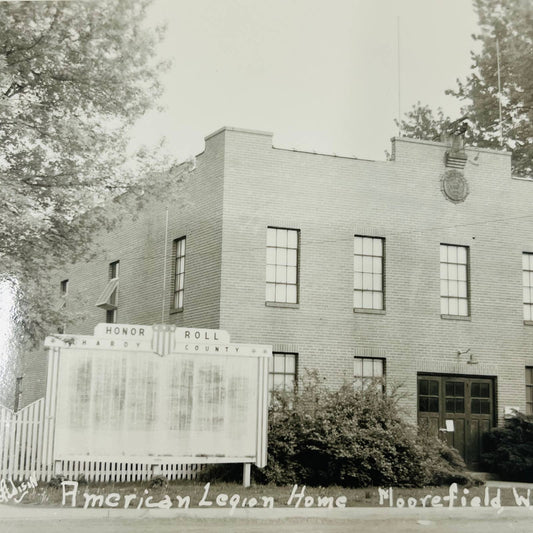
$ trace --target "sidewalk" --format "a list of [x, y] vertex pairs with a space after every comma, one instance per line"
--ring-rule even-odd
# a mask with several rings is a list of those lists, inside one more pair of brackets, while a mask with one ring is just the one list
[[284, 508], [264, 509], [260, 508], [231, 510], [227, 508], [204, 509], [200, 508], [180, 509], [87, 509], [63, 507], [59, 508], [49, 508], [31, 505], [0, 505], [0, 521], [9, 520], [58, 520], [129, 519], [199, 518], [206, 519], [242, 518], [257, 520], [273, 520], [289, 518], [315, 518], [349, 520], [384, 520], [392, 518], [429, 519], [433, 520], [447, 518], [475, 519], [480, 518], [514, 518], [530, 516], [533, 518], [533, 505], [529, 508], [515, 506], [503, 507], [499, 510], [489, 507], [471, 508], [473, 507], [433, 508], [429, 507], [405, 508], [375, 507], [352, 507], [343, 509], [299, 508]]

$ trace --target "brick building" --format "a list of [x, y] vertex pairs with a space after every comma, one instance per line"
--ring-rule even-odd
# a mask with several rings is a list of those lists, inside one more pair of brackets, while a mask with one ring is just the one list
[[[401, 384], [406, 395], [403, 402], [410, 421], [424, 420], [436, 430], [448, 427], [447, 437], [473, 466], [477, 462], [481, 432], [498, 422], [511, 407], [532, 411], [533, 402], [533, 182], [511, 177], [509, 153], [461, 147], [460, 137], [445, 143], [393, 138], [391, 161], [379, 162], [273, 148], [271, 133], [224, 128], [209, 136], [187, 184], [187, 206], [169, 209], [168, 225], [165, 206], [152, 206], [139, 217], [101, 240], [101, 252], [92, 263], [75, 265], [57, 281], [71, 310], [85, 309], [86, 319], [68, 332], [90, 334], [97, 322], [148, 324], [165, 322], [181, 326], [226, 329], [234, 342], [271, 344], [275, 353], [272, 383], [288, 385], [307, 368], [317, 370], [328, 385], [337, 386], [347, 379], [361, 386], [383, 375], [387, 383]], [[41, 356], [26, 359], [23, 404], [42, 396], [45, 359]]]

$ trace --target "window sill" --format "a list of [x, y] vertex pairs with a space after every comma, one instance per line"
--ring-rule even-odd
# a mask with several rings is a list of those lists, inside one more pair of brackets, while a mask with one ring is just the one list
[[355, 313], [370, 314], [381, 315], [385, 315], [386, 311], [382, 309], [373, 309], [357, 308], [353, 308], [353, 312]]
[[267, 301], [266, 303], [265, 301], [265, 306], [270, 307], [291, 308], [297, 309], [301, 306], [297, 303], [291, 303], [277, 302], [273, 302]]
[[171, 309], [170, 311], [170, 315], [176, 314], [183, 313], [184, 309], [182, 308], [178, 309]]
[[524, 320], [523, 323], [524, 325], [533, 326], [533, 321], [528, 320]]
[[441, 319], [450, 320], [467, 321], [471, 321], [471, 316], [453, 315], [441, 314]]

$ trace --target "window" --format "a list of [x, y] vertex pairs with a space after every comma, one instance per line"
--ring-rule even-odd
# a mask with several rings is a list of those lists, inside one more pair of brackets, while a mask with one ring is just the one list
[[296, 372], [297, 354], [293, 353], [289, 353], [273, 352], [273, 356], [270, 360], [269, 365], [269, 390], [271, 391], [276, 389], [287, 390], [289, 391], [293, 389], [296, 381]]
[[526, 377], [525, 381], [526, 389], [526, 414], [531, 415], [533, 414], [533, 367], [526, 367]]
[[376, 387], [378, 390], [383, 391], [385, 371], [385, 360], [381, 358], [361, 357], [354, 357], [354, 386], [356, 390], [365, 390], [372, 387]]
[[354, 236], [354, 298], [353, 305], [355, 309], [384, 310], [383, 272], [384, 242], [382, 238], [358, 236]]
[[524, 252], [522, 255], [523, 273], [523, 311], [524, 321], [533, 321], [533, 253], [528, 253]]
[[62, 280], [60, 283], [60, 293], [61, 297], [65, 297], [68, 293], [68, 285], [69, 281], [67, 278], [66, 280]]
[[173, 298], [173, 302], [172, 306], [174, 310], [182, 310], [184, 305], [184, 287], [185, 265], [186, 237], [182, 237], [174, 241], [173, 253], [174, 257], [174, 275]]
[[287, 303], [294, 304], [298, 303], [298, 262], [299, 230], [267, 227], [267, 236], [266, 273], [266, 302]]
[[119, 271], [120, 261], [115, 261], [110, 263], [108, 269], [108, 277], [109, 279], [107, 284], [97, 301], [96, 306], [106, 310], [106, 323], [116, 323], [117, 319], [118, 297]]
[[441, 315], [464, 316], [469, 316], [468, 271], [468, 247], [442, 244], [440, 246], [440, 289]]

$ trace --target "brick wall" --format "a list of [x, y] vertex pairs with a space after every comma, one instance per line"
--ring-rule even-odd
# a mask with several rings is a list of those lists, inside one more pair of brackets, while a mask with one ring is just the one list
[[[402, 384], [409, 397], [404, 402], [412, 417], [416, 417], [416, 375], [421, 371], [497, 376], [499, 414], [505, 405], [525, 406], [524, 365], [533, 348], [533, 327], [522, 324], [521, 253], [533, 249], [533, 219], [530, 215], [533, 184], [510, 178], [510, 154], [468, 150], [469, 161], [464, 171], [471, 192], [463, 203], [455, 204], [444, 198], [440, 180], [445, 170], [443, 144], [400, 139], [393, 142], [395, 161], [376, 162], [275, 149], [269, 136], [229, 130], [226, 134], [226, 157], [222, 276], [221, 326], [231, 332], [234, 340], [292, 346], [299, 354], [299, 368], [317, 368], [327, 383], [335, 386], [352, 377], [354, 353], [385, 353], [388, 381]], [[300, 229], [300, 308], [265, 306], [265, 253], [266, 229], [268, 225]], [[386, 310], [384, 314], [353, 313], [353, 234], [380, 236], [386, 240]], [[440, 242], [470, 247], [471, 320], [446, 320], [440, 316], [439, 251]], [[456, 352], [470, 348], [478, 365], [468, 365]]]
[[[228, 329], [234, 342], [272, 343], [274, 350], [298, 352], [300, 375], [304, 368], [317, 368], [327, 384], [334, 386], [352, 378], [354, 355], [385, 357], [388, 383], [402, 384], [407, 395], [403, 406], [416, 417], [416, 377], [418, 372], [494, 376], [497, 380], [497, 405], [500, 416], [505, 404], [525, 408], [524, 365], [533, 360], [533, 327], [522, 324], [521, 253], [533, 250], [532, 183], [510, 178], [510, 154], [468, 149], [468, 162], [464, 171], [471, 192], [463, 203], [455, 204], [445, 199], [441, 190], [445, 144], [399, 139], [393, 141], [394, 161], [376, 162], [272, 148], [272, 134], [225, 128], [209, 136], [188, 183], [187, 206], [170, 206], [166, 263], [167, 281], [163, 291], [165, 205], [152, 205], [137, 221], [127, 221], [117, 233], [103, 237], [95, 261], [75, 266], [57, 277], [70, 279], [69, 309], [87, 314], [70, 332], [91, 334], [96, 323], [105, 321], [105, 312], [93, 305], [106, 284], [109, 261], [121, 261], [118, 322], [154, 324], [164, 320], [182, 326]], [[265, 306], [265, 250], [267, 225], [300, 229], [300, 301], [297, 308]], [[353, 313], [353, 235], [382, 236], [385, 240], [385, 314]], [[441, 243], [469, 246], [470, 257], [471, 319], [451, 321], [440, 316], [439, 247]], [[171, 314], [172, 240], [187, 236], [184, 312]], [[26, 358], [25, 382], [44, 374], [45, 358], [41, 355]], [[470, 348], [478, 364], [470, 365], [456, 352]], [[36, 398], [40, 389], [24, 386], [26, 402]]]

